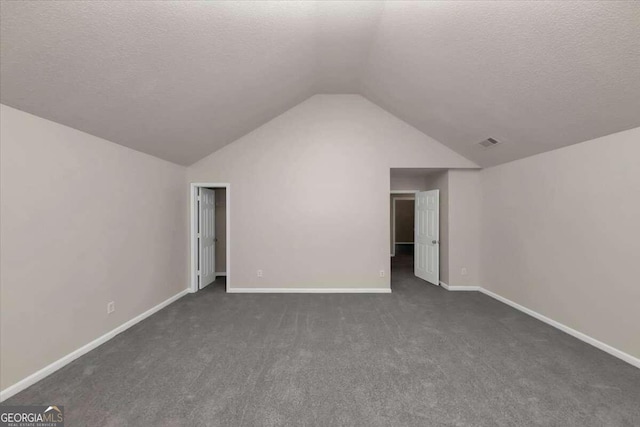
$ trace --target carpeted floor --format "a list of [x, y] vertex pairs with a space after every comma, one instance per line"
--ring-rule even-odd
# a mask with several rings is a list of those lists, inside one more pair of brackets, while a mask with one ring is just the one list
[[640, 426], [640, 370], [478, 292], [449, 292], [414, 278], [407, 258], [394, 258], [393, 294], [225, 294], [221, 284], [212, 285], [197, 294], [190, 294], [11, 399], [3, 404], [64, 404], [67, 426], [267, 426], [271, 425], [420, 426]]

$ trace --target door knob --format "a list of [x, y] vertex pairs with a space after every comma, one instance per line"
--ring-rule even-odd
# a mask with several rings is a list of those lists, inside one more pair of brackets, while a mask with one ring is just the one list
[[440, 243], [436, 240], [432, 240], [432, 244], [437, 244]]

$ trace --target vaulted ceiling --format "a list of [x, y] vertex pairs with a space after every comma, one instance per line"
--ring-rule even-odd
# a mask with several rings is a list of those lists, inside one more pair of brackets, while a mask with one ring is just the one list
[[[494, 165], [634, 127], [640, 126], [640, 2], [465, 2], [459, 1], [391, 2], [5, 2], [1, 4], [1, 39], [0, 102], [176, 163], [188, 165], [208, 155], [316, 93], [359, 93], [481, 166]], [[490, 136], [502, 143], [488, 150], [477, 144]]]

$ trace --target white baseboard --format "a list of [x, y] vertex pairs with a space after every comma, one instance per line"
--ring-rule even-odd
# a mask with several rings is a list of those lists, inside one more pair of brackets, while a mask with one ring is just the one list
[[444, 282], [440, 281], [440, 285], [444, 288], [449, 291], [479, 291], [481, 288], [478, 286], [458, 286], [454, 285], [454, 286], [449, 285]]
[[620, 359], [640, 369], [640, 359], [613, 347], [561, 323], [547, 317], [537, 312], [512, 301], [493, 292], [480, 287], [478, 291], [535, 318], [556, 328], [611, 355]]
[[39, 381], [97, 347], [106, 342], [118, 334], [133, 326], [148, 317], [177, 300], [188, 293], [186, 289], [139, 315], [121, 325], [91, 342], [59, 359], [56, 361], [3, 390], [0, 393], [0, 402], [5, 400]]
[[226, 290], [229, 293], [391, 293], [391, 288], [230, 288]]
[[[0, 392], [0, 403], [39, 381], [119, 334], [177, 300], [189, 292], [186, 289], [91, 342], [25, 378], [17, 383], [10, 386]], [[443, 288], [453, 291], [478, 291], [556, 328], [640, 369], [640, 359], [582, 333], [495, 293], [478, 286], [450, 286], [443, 282], [439, 282]], [[228, 293], [391, 293], [391, 288], [229, 288]]]
[[225, 276], [228, 274], [225, 272], [216, 272], [215, 275], [218, 276]]

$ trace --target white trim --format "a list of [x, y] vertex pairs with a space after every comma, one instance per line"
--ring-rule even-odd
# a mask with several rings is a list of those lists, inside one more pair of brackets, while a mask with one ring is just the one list
[[227, 275], [226, 272], [216, 272], [215, 275], [218, 276], [225, 276]]
[[[392, 227], [392, 248], [391, 257], [395, 256], [396, 243], [397, 244], [401, 242], [396, 242], [396, 200], [415, 200], [415, 196], [408, 196], [396, 197], [392, 197], [392, 215], [391, 219]], [[391, 197], [395, 194], [410, 194], [412, 195], [420, 191], [418, 190], [409, 190], [397, 192], [391, 191]]]
[[414, 194], [419, 192], [423, 190], [391, 190], [390, 193], [393, 194]]
[[499, 301], [535, 318], [556, 328], [574, 337], [599, 349], [632, 365], [640, 369], [640, 359], [593, 338], [583, 333], [569, 327], [559, 322], [549, 318], [537, 312], [512, 301], [495, 293], [483, 288], [479, 288], [480, 292]]
[[391, 293], [391, 288], [228, 288], [227, 293]]
[[173, 296], [139, 315], [103, 335], [78, 349], [72, 352], [25, 378], [1, 391], [0, 394], [0, 403], [39, 381], [104, 343], [172, 303], [188, 293], [188, 288]]
[[633, 356], [576, 330], [526, 307], [512, 301], [493, 292], [479, 286], [452, 286], [440, 281], [440, 285], [448, 291], [478, 291], [505, 304], [560, 330], [611, 355], [620, 359], [640, 369], [640, 359]]
[[482, 287], [476, 286], [459, 286], [454, 285], [454, 286], [449, 285], [444, 282], [440, 281], [439, 284], [445, 289], [449, 291], [480, 291]]
[[190, 214], [190, 281], [189, 292], [193, 293], [198, 291], [197, 274], [197, 262], [196, 255], [197, 251], [196, 224], [196, 217], [197, 213], [196, 206], [196, 191], [198, 187], [213, 188], [226, 188], [226, 273], [223, 274], [227, 277], [226, 284], [226, 290], [229, 292], [231, 277], [230, 264], [231, 266], [231, 216], [230, 212], [231, 208], [231, 192], [230, 183], [190, 183], [190, 204], [189, 208]]

